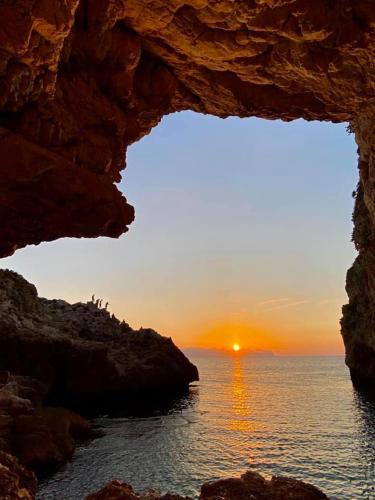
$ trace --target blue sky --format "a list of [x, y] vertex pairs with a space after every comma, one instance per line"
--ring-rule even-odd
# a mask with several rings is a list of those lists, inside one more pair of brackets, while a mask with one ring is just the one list
[[356, 149], [353, 137], [346, 133], [345, 126], [299, 120], [291, 123], [253, 119], [230, 118], [226, 120], [184, 112], [166, 117], [149, 135], [129, 149], [126, 169], [120, 187], [136, 209], [136, 220], [128, 233], [119, 239], [73, 240], [66, 239], [21, 250], [10, 258], [2, 260], [1, 266], [14, 269], [36, 284], [41, 295], [64, 298], [70, 301], [88, 300], [93, 293], [109, 301], [111, 310], [135, 326], [150, 326], [173, 338], [182, 346], [223, 346], [235, 340], [250, 348], [269, 348], [285, 354], [342, 352], [338, 323], [341, 305], [346, 301], [344, 287], [346, 271], [356, 257], [351, 238], [352, 193], [357, 183]]

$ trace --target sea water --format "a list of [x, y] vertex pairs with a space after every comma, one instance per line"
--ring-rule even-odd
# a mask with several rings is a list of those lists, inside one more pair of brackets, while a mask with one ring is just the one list
[[238, 476], [247, 470], [257, 471], [268, 477], [275, 475], [290, 476], [310, 482], [325, 491], [331, 499], [375, 499], [375, 402], [354, 390], [342, 357], [249, 357], [234, 355], [230, 356], [196, 356], [191, 359], [198, 366], [201, 380], [191, 387], [189, 394], [173, 401], [155, 406], [145, 400], [142, 405], [119, 410], [115, 415], [104, 415], [94, 421], [95, 425], [103, 431], [103, 436], [79, 446], [72, 461], [59, 469], [55, 475], [40, 482], [39, 499], [82, 500], [86, 494], [97, 490], [114, 478], [130, 483], [136, 491], [150, 488], [198, 497], [201, 483], [225, 477]]

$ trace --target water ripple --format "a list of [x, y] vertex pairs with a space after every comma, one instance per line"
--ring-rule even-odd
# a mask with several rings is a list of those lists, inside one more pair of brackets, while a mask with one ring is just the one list
[[121, 412], [115, 417], [96, 418], [95, 424], [104, 431], [104, 436], [78, 448], [72, 461], [64, 466], [51, 478], [45, 480], [40, 486], [39, 500], [78, 500], [114, 478], [129, 482], [139, 491], [153, 486], [163, 492], [170, 490], [197, 498], [202, 482], [240, 474], [249, 468], [269, 476], [275, 474], [288, 475], [308, 481], [322, 488], [333, 498], [345, 500], [361, 499], [375, 500], [375, 403], [354, 391], [342, 358], [201, 358], [194, 359], [200, 370], [201, 383], [193, 388], [189, 395], [160, 408], [134, 409], [130, 412]]

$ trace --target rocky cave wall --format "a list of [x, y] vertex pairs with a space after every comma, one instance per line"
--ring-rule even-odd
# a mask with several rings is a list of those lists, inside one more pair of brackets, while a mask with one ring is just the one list
[[360, 182], [356, 204], [354, 238], [360, 254], [348, 276], [349, 305], [344, 308], [343, 333], [353, 378], [375, 380], [375, 282], [374, 231], [375, 215], [374, 159], [375, 13], [374, 0], [134, 0], [0, 0], [0, 254], [4, 257], [25, 246], [66, 236], [75, 237], [118, 236], [127, 230], [134, 217], [134, 211], [116, 187], [123, 169], [127, 146], [148, 133], [165, 114], [188, 109], [224, 117], [231, 115], [269, 118], [344, 121], [352, 122], [360, 149]]

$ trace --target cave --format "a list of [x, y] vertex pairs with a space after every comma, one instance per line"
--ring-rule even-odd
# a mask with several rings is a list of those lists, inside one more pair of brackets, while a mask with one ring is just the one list
[[348, 122], [358, 144], [359, 179], [355, 202], [353, 239], [359, 254], [347, 276], [348, 304], [343, 307], [342, 332], [346, 349], [346, 359], [354, 383], [359, 386], [373, 386], [375, 379], [375, 275], [374, 226], [375, 222], [374, 157], [375, 15], [372, 0], [253, 0], [249, 1], [175, 0], [168, 2], [144, 0], [71, 0], [54, 2], [24, 0], [20, 2], [5, 1], [0, 4], [0, 17], [3, 21], [0, 33], [0, 147], [1, 159], [0, 216], [1, 220], [0, 253], [3, 258], [26, 246], [63, 237], [117, 237], [127, 231], [134, 218], [134, 210], [115, 185], [121, 178], [127, 147], [147, 134], [166, 114], [186, 110], [223, 117], [256, 117], [289, 121], [300, 118], [334, 122]]
[[[363, 429], [363, 454], [370, 456], [367, 445], [373, 441], [372, 405], [361, 407], [375, 381], [375, 47], [375, 13], [373, 0], [65, 0], [1, 0], [0, 5], [0, 241], [0, 258], [8, 257], [25, 247], [64, 238], [121, 237], [135, 220], [135, 210], [119, 189], [128, 147], [145, 137], [165, 116], [183, 111], [219, 117], [258, 118], [288, 122], [300, 120], [347, 124], [347, 132], [354, 135], [358, 148], [358, 182], [355, 192], [352, 239], [358, 254], [346, 277], [347, 304], [342, 308], [341, 331], [354, 390], [345, 371]], [[199, 379], [198, 370], [170, 340], [149, 328], [134, 329], [101, 306], [101, 300], [73, 304], [39, 297], [36, 288], [15, 272], [0, 269], [1, 340], [0, 407], [7, 410], [0, 415], [0, 496], [35, 499], [37, 484], [33, 471], [40, 465], [65, 462], [71, 457], [80, 431], [88, 437], [91, 423], [67, 409], [42, 406], [45, 402], [62, 401], [73, 410], [73, 402], [105, 404], [146, 391], [180, 391]], [[269, 480], [250, 470], [237, 479], [225, 479], [202, 486], [200, 499], [246, 498], [255, 491], [259, 498], [327, 498], [325, 494], [300, 480], [275, 476]], [[323, 420], [329, 414], [330, 428], [335, 428], [339, 400], [351, 401], [332, 380], [329, 405], [322, 414], [305, 404], [307, 383], [298, 377], [302, 435], [310, 435], [304, 410]], [[235, 430], [247, 431], [240, 418], [246, 388], [240, 362], [236, 362], [232, 386], [238, 419], [234, 421]], [[109, 498], [114, 493], [122, 498], [182, 498], [168, 495], [139, 497], [127, 484], [114, 481], [90, 498]], [[335, 447], [347, 430], [339, 429], [332, 442], [323, 435], [323, 448], [340, 458]], [[349, 459], [337, 460], [349, 468], [351, 445], [344, 449]], [[300, 374], [311, 375], [302, 361]], [[139, 348], [123, 350], [123, 341]], [[272, 381], [278, 373], [268, 370]], [[214, 390], [220, 404], [220, 390]], [[201, 469], [199, 458], [193, 462]]]

